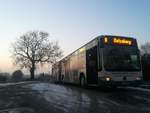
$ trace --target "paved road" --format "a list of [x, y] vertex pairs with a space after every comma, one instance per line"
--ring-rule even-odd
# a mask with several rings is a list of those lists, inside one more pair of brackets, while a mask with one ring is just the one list
[[6, 111], [10, 111], [14, 113], [150, 113], [150, 92], [148, 91], [142, 91], [124, 88], [119, 88], [115, 90], [104, 90], [91, 87], [91, 88], [87, 89], [83, 89], [76, 86], [66, 85], [62, 85], [46, 83], [34, 82], [26, 82], [28, 83], [15, 84], [0, 86], [0, 113], [6, 113]]

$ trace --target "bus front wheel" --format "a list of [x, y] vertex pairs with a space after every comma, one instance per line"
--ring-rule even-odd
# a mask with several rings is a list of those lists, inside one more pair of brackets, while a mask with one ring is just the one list
[[85, 79], [86, 78], [82, 76], [80, 79], [80, 86], [84, 88], [86, 87]]

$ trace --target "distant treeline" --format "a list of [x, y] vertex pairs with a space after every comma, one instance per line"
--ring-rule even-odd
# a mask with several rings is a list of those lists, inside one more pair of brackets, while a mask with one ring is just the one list
[[0, 76], [0, 82], [5, 82], [9, 81], [10, 74], [8, 73], [2, 73], [1, 71]]
[[140, 48], [141, 54], [141, 59], [142, 67], [143, 75], [143, 79], [146, 81], [150, 81], [150, 42], [146, 42], [143, 46], [142, 44]]
[[[17, 70], [15, 71], [11, 74], [7, 73], [4, 73], [0, 72], [0, 83], [13, 82], [27, 81], [31, 80], [29, 75], [24, 75], [22, 71], [21, 70]], [[37, 75], [36, 76], [34, 80], [37, 81], [50, 81], [50, 77], [51, 77], [49, 74], [45, 73], [41, 73]]]

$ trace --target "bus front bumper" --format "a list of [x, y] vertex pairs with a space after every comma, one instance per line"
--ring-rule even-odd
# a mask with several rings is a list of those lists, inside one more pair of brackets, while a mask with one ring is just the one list
[[110, 81], [98, 80], [98, 86], [138, 86], [142, 84], [144, 82], [141, 80], [127, 81]]

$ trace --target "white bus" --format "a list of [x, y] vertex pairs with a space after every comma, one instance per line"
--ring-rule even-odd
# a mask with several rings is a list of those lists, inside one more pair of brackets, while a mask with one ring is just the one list
[[137, 42], [135, 38], [119, 36], [103, 35], [97, 37], [83, 46], [72, 53], [53, 65], [52, 68], [52, 73], [56, 81], [63, 82], [79, 84], [84, 87], [85, 86], [89, 85], [106, 86], [131, 86], [140, 84], [142, 80], [142, 75], [140, 57], [139, 48], [138, 50]]

